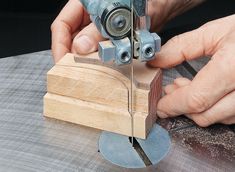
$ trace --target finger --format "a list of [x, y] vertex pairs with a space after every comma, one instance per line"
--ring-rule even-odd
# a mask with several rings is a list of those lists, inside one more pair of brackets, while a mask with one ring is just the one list
[[231, 117], [222, 121], [223, 124], [230, 125], [235, 124], [235, 116], [234, 116], [232, 117]]
[[[177, 89], [179, 88], [187, 85], [190, 84], [191, 81], [189, 79], [185, 78], [178, 78], [174, 80], [174, 84], [168, 85], [164, 88], [164, 92], [167, 94], [171, 94], [172, 93]], [[160, 118], [167, 118], [168, 116], [167, 114], [161, 111], [158, 111], [157, 114]]]
[[164, 88], [164, 92], [167, 94], [171, 94], [173, 92], [177, 89], [184, 86], [188, 85], [192, 82], [188, 79], [186, 78], [178, 78], [176, 79], [175, 79], [173, 84], [168, 85]]
[[192, 81], [187, 78], [180, 77], [182, 78], [177, 78], [174, 80], [174, 84], [178, 86], [178, 87], [182, 87], [190, 84], [191, 82]]
[[164, 88], [164, 92], [167, 94], [171, 94], [173, 92], [177, 89], [184, 86], [188, 85], [192, 82], [188, 79], [186, 78], [178, 78], [176, 79], [175, 79], [173, 84], [168, 85]]
[[175, 91], [178, 87], [177, 85], [173, 84], [169, 85], [168, 85], [164, 88], [164, 92], [167, 94], [170, 94]]
[[217, 123], [223, 123], [230, 124], [235, 123], [235, 90], [224, 97], [222, 99], [209, 109], [201, 113], [195, 114], [190, 114], [186, 116], [188, 117], [197, 123], [199, 126], [206, 127], [212, 124]]
[[72, 36], [73, 32], [80, 26], [82, 25], [86, 25], [89, 21], [90, 20], [86, 17], [87, 15], [85, 11], [84, 11], [81, 3], [77, 0], [70, 0], [62, 10], [51, 26], [52, 34], [52, 50], [53, 56], [55, 61], [57, 61], [64, 55], [71, 50]]
[[[168, 41], [164, 46], [163, 44], [161, 51], [157, 54], [157, 58], [148, 63], [155, 67], [168, 68], [176, 65], [181, 63], [186, 60], [191, 60], [197, 58], [197, 57], [213, 55], [218, 47], [218, 43], [223, 35], [225, 28], [218, 27], [217, 24], [213, 23], [206, 27], [205, 26], [189, 32], [176, 36]], [[210, 31], [213, 30], [213, 32]]]
[[93, 23], [91, 23], [77, 34], [73, 40], [72, 47], [72, 51], [73, 53], [82, 54], [87, 54], [96, 51], [98, 47], [98, 42], [103, 41], [101, 40], [105, 40], [104, 39], [96, 27]]
[[199, 113], [205, 111], [213, 105], [224, 96], [230, 92], [235, 89], [235, 75], [232, 74], [235, 72], [234, 66], [235, 62], [231, 57], [235, 52], [235, 50], [231, 49], [226, 49], [219, 51], [214, 55], [212, 60], [202, 69], [198, 73], [191, 83], [183, 87], [178, 88], [174, 92], [163, 97], [159, 102], [157, 107], [159, 111], [161, 111], [172, 116], [176, 116], [181, 114], [192, 113]]

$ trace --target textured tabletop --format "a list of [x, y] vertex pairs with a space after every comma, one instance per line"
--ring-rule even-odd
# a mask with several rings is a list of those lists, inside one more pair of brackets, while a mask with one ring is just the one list
[[[105, 172], [134, 171], [112, 165], [108, 161], [104, 160], [98, 151], [97, 143], [101, 131], [81, 126], [43, 117], [43, 97], [46, 92], [46, 73], [53, 65], [50, 50], [41, 52], [0, 59], [0, 171], [41, 171], [45, 172], [57, 171], [96, 171]], [[137, 171], [204, 171], [208, 172], [221, 171], [235, 171], [235, 126], [214, 125], [208, 128], [199, 128], [191, 121], [183, 117], [179, 117], [172, 119], [158, 120], [158, 123], [169, 131], [172, 141], [171, 151], [157, 166]], [[194, 70], [198, 70], [206, 61], [191, 62], [192, 69], [186, 65], [182, 65], [170, 70], [164, 71], [164, 78], [163, 85], [170, 83], [173, 79], [182, 75], [192, 79]]]

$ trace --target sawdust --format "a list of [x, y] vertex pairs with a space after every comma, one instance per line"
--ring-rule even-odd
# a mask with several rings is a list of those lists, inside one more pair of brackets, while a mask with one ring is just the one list
[[188, 119], [184, 117], [176, 117], [178, 118], [159, 119], [157, 123], [167, 130], [168, 130], [172, 137], [172, 141], [177, 143], [189, 150], [200, 157], [205, 157], [206, 159], [217, 160], [226, 162], [230, 162], [235, 163], [235, 125], [231, 126], [221, 125], [214, 125], [210, 127], [206, 128], [202, 128], [198, 127], [195, 123]]
[[160, 125], [164, 128], [169, 131], [180, 130], [180, 129], [189, 127], [194, 125], [194, 122], [193, 122], [189, 119], [183, 116], [178, 116], [180, 117], [173, 118], [159, 119], [158, 118], [157, 123]]
[[179, 130], [173, 133], [172, 134], [173, 138], [179, 141], [181, 141], [181, 145], [182, 145], [188, 149], [192, 150], [195, 153], [201, 156], [205, 156], [208, 158], [215, 160], [220, 160], [234, 162], [235, 160], [235, 133], [230, 129], [226, 126], [218, 125], [214, 125], [214, 126], [207, 128], [194, 127], [185, 129]]

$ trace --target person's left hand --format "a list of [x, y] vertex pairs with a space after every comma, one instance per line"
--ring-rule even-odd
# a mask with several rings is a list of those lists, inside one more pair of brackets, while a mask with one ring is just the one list
[[175, 37], [167, 42], [162, 48], [161, 52], [156, 56], [158, 57], [149, 64], [156, 67], [168, 68], [181, 63], [185, 60], [192, 60], [202, 56], [212, 56], [212, 57], [208, 64], [201, 69], [192, 81], [184, 78], [177, 78], [172, 85], [168, 85], [165, 89], [166, 94], [159, 102], [157, 107], [158, 109], [158, 116], [162, 118], [177, 116], [183, 114], [195, 121], [200, 126], [205, 127], [215, 123], [231, 124], [235, 123], [235, 15], [210, 22], [195, 30]]

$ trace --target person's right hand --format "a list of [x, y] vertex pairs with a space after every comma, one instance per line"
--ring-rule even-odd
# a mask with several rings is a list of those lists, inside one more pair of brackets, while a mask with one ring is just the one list
[[[85, 11], [82, 5], [79, 0], [69, 0], [65, 7], [63, 9], [53, 23], [51, 27], [52, 35], [52, 51], [55, 62], [59, 61], [65, 54], [71, 52], [77, 54], [87, 54], [96, 51], [98, 47], [98, 42], [104, 40], [94, 24], [90, 20], [89, 14]], [[148, 3], [148, 12], [151, 18], [151, 30], [154, 31], [160, 30], [165, 23], [178, 14], [183, 12], [188, 9], [200, 3], [205, 0], [193, 0], [189, 1], [171, 0], [149, 0]]]
[[149, 62], [150, 66], [164, 68], [170, 68], [182, 63], [184, 61], [188, 61], [196, 59], [200, 57], [211, 57], [210, 61], [202, 68], [192, 80], [188, 80], [187, 78], [178, 78], [171, 84], [165, 87], [165, 91], [166, 95], [159, 100], [157, 107], [158, 112], [157, 113], [160, 118], [175, 117], [184, 114], [200, 126], [205, 127], [216, 123], [231, 124], [235, 124], [235, 45], [235, 14], [230, 16], [229, 16], [209, 22], [195, 30], [181, 34], [172, 38], [164, 45], [159, 53], [157, 58]]

